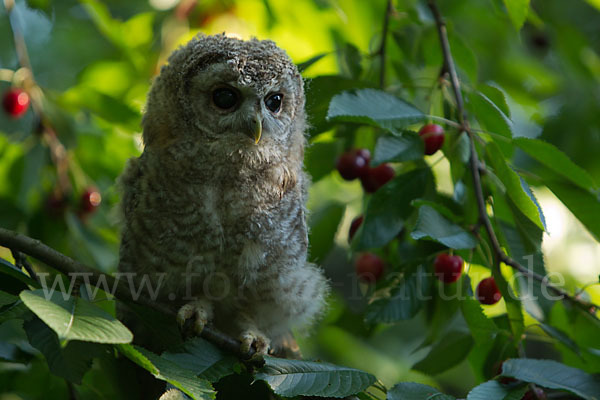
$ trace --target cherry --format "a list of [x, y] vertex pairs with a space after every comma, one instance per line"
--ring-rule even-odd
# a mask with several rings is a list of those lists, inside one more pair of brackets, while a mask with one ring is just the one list
[[545, 400], [547, 397], [544, 391], [540, 388], [536, 387], [536, 388], [528, 390], [523, 396], [520, 400]]
[[442, 146], [444, 142], [444, 129], [440, 125], [434, 124], [427, 124], [420, 129], [418, 133], [424, 141], [425, 145], [425, 155], [431, 155], [438, 151]]
[[92, 188], [88, 188], [81, 194], [80, 207], [80, 215], [84, 216], [90, 214], [94, 212], [100, 204], [102, 199], [101, 195], [96, 189]]
[[388, 182], [394, 177], [395, 173], [394, 169], [388, 164], [382, 164], [374, 168], [368, 168], [367, 173], [361, 177], [361, 183], [364, 190], [368, 193], [374, 193], [381, 187]]
[[444, 253], [437, 256], [434, 262], [435, 274], [437, 278], [441, 281], [445, 283], [450, 283], [454, 282], [458, 280], [462, 273], [464, 261], [460, 256], [456, 255], [452, 255]]
[[364, 220], [364, 216], [360, 215], [352, 220], [349, 231], [348, 238], [349, 243], [353, 238], [356, 232], [359, 228]]
[[500, 378], [498, 379], [501, 384], [507, 385], [513, 383], [517, 381], [515, 378], [502, 376], [502, 367], [505, 360], [499, 363], [497, 368], [496, 375], [500, 376]]
[[493, 277], [489, 277], [482, 280], [478, 285], [476, 289], [476, 297], [482, 304], [487, 305], [491, 305], [495, 304], [500, 300], [502, 296], [497, 286]]
[[359, 279], [365, 282], [369, 283], [373, 283], [379, 280], [383, 274], [384, 268], [384, 264], [381, 258], [376, 255], [372, 253], [362, 253], [357, 259], [355, 263], [356, 272]]
[[16, 88], [12, 88], [4, 94], [2, 103], [5, 111], [11, 117], [16, 119], [21, 117], [27, 110], [29, 106], [30, 101], [29, 96], [26, 92], [20, 89]]
[[63, 214], [68, 205], [68, 201], [66, 197], [60, 194], [53, 192], [47, 196], [45, 203], [46, 210], [52, 215], [57, 217]]
[[348, 180], [353, 180], [362, 176], [369, 170], [370, 154], [367, 149], [353, 149], [342, 154], [337, 160], [336, 167], [343, 179]]

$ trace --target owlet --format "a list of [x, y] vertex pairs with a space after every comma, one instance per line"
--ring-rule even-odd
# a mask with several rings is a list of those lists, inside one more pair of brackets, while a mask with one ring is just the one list
[[135, 273], [135, 282], [156, 288], [156, 301], [170, 307], [176, 312], [180, 323], [193, 319], [197, 333], [208, 323], [242, 341], [242, 352], [254, 345], [259, 353], [265, 353], [272, 341], [293, 328], [306, 328], [322, 311], [329, 287], [319, 267], [307, 262], [308, 243], [305, 207], [309, 178], [303, 170], [306, 122], [303, 81], [296, 67], [285, 53], [271, 41], [240, 40], [221, 35], [197, 37], [171, 55], [150, 90], [143, 122], [144, 151], [142, 155], [129, 161], [120, 179], [124, 223], [120, 252], [120, 272]]

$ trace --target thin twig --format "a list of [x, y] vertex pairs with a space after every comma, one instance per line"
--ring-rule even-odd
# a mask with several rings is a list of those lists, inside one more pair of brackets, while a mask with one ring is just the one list
[[[41, 261], [56, 270], [68, 276], [80, 276], [84, 274], [90, 276], [90, 285], [97, 285], [103, 281], [107, 282], [109, 287], [115, 288], [114, 297], [122, 301], [137, 303], [151, 308], [168, 315], [174, 316], [173, 310], [142, 295], [136, 296], [128, 284], [109, 275], [101, 273], [94, 269], [55, 250], [40, 241], [0, 227], [0, 246], [29, 255]], [[236, 355], [241, 359], [248, 359], [253, 358], [253, 362], [261, 363], [260, 357], [254, 357], [255, 351], [252, 347], [248, 353], [240, 352], [241, 342], [209, 326], [205, 326], [201, 334], [203, 338], [223, 349]]]
[[589, 308], [597, 305], [573, 296], [556, 286], [550, 283], [547, 278], [530, 270], [508, 256], [503, 250], [494, 231], [488, 215], [484, 198], [483, 193], [479, 168], [480, 164], [477, 151], [475, 144], [475, 136], [469, 125], [466, 111], [455, 66], [450, 47], [445, 23], [440, 13], [435, 0], [428, 0], [428, 5], [435, 19], [439, 37], [445, 65], [449, 74], [458, 112], [459, 121], [461, 124], [461, 129], [467, 133], [469, 138], [471, 155], [470, 160], [470, 166], [477, 203], [480, 221], [483, 225], [492, 245], [493, 250], [498, 260], [498, 261], [510, 266], [528, 277], [536, 280], [560, 296], [583, 308], [589, 313]]
[[392, 0], [387, 0], [386, 7], [384, 14], [384, 19], [383, 24], [381, 44], [378, 53], [380, 57], [380, 77], [379, 85], [382, 90], [385, 86], [386, 57], [386, 47], [389, 25], [389, 20], [393, 10]]

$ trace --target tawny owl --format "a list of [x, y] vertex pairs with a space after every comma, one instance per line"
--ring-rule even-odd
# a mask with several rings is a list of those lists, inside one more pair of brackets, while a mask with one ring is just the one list
[[319, 268], [307, 261], [308, 244], [305, 205], [309, 180], [303, 169], [306, 124], [303, 81], [297, 69], [286, 54], [271, 41], [239, 40], [222, 35], [198, 36], [172, 54], [151, 87], [143, 121], [144, 152], [140, 157], [130, 160], [120, 180], [123, 193], [122, 206], [124, 221], [120, 254], [120, 272], [136, 272], [138, 284], [144, 279], [155, 287], [160, 284], [156, 300], [173, 308], [180, 323], [193, 319], [198, 333], [208, 323], [242, 340], [242, 351], [254, 345], [260, 354], [266, 352], [270, 341], [292, 328], [306, 328], [323, 309], [327, 290], [327, 283]]

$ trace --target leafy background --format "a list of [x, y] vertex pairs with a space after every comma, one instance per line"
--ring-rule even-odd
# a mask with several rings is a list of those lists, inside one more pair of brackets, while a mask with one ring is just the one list
[[[15, 121], [0, 112], [0, 226], [26, 233], [77, 259], [108, 273], [115, 271], [118, 258], [118, 223], [115, 210], [119, 197], [113, 185], [128, 158], [141, 154], [140, 118], [149, 84], [172, 50], [199, 32], [274, 39], [304, 70], [311, 127], [305, 165], [315, 181], [310, 193], [311, 257], [325, 267], [334, 288], [329, 312], [308, 338], [299, 340], [305, 356], [368, 371], [389, 387], [398, 382], [411, 381], [435, 386], [447, 393], [463, 397], [472, 387], [494, 376], [489, 354], [498, 354], [498, 360], [517, 356], [516, 347], [488, 339], [499, 330], [510, 332], [504, 301], [480, 311], [476, 301], [425, 301], [367, 303], [374, 289], [356, 281], [352, 259], [360, 249], [371, 249], [386, 259], [389, 273], [420, 266], [430, 271], [433, 256], [445, 248], [436, 242], [415, 242], [418, 230], [434, 236], [443, 215], [466, 228], [476, 210], [473, 203], [452, 203], [465, 173], [465, 157], [458, 152], [462, 140], [450, 126], [444, 152], [425, 158], [404, 154], [394, 159], [399, 178], [396, 190], [390, 186], [378, 197], [395, 199], [407, 192], [399, 218], [409, 227], [403, 238], [389, 242], [398, 232], [384, 232], [359, 183], [343, 181], [335, 169], [336, 158], [350, 147], [367, 147], [384, 161], [376, 146], [390, 126], [352, 115], [358, 110], [341, 101], [339, 114], [331, 114], [330, 101], [345, 90], [379, 87], [381, 67], [380, 49], [385, 1], [336, 0], [154, 1], [31, 0], [16, 2], [16, 13], [28, 48], [35, 77], [44, 94], [44, 110], [67, 152], [69, 181], [73, 190], [64, 193], [70, 202], [65, 212], [57, 213], [47, 200], [60, 191], [52, 158], [33, 112]], [[526, 1], [456, 0], [439, 4], [448, 24], [450, 42], [467, 98], [467, 110], [478, 119], [475, 126], [495, 134], [480, 134], [489, 145], [481, 153], [493, 171], [484, 183], [496, 202], [498, 216], [510, 215], [508, 226], [501, 227], [512, 256], [533, 254], [538, 267], [543, 255], [531, 250], [543, 239], [545, 268], [563, 274], [567, 291], [586, 286], [581, 296], [599, 303], [600, 217], [597, 186], [600, 170], [600, 4], [596, 1], [532, 0], [529, 8]], [[83, 382], [78, 390], [83, 398], [120, 398], [118, 358], [109, 357], [101, 340], [87, 359], [79, 358], [78, 341], [70, 342], [50, 363], [44, 331], [52, 323], [43, 319], [12, 320], [0, 324], [0, 399], [65, 398], [68, 389], [64, 379]], [[424, 1], [395, 0], [386, 44], [385, 91], [412, 103], [424, 113], [456, 120], [448, 86], [440, 90], [438, 79], [442, 59], [434, 22]], [[566, 303], [526, 304], [524, 350], [529, 357], [555, 359], [589, 373], [599, 372], [598, 321], [572, 311]], [[17, 70], [18, 64], [6, 9], [0, 6], [0, 69]], [[470, 261], [468, 277], [446, 290], [467, 290], [491, 273], [482, 256], [458, 251]], [[96, 213], [83, 217], [78, 211], [81, 193], [93, 186], [102, 194], [102, 203]], [[351, 248], [346, 237], [351, 219], [366, 210], [369, 217]], [[365, 92], [357, 98], [361, 116], [367, 104], [389, 104], [381, 92]], [[526, 180], [544, 212], [547, 232], [535, 227], [542, 221], [529, 196], [519, 189]], [[551, 150], [526, 140], [536, 137], [554, 145], [585, 171], [566, 163]], [[152, 357], [124, 343], [119, 351], [128, 358], [152, 364]], [[414, 292], [407, 278], [399, 284], [390, 276], [377, 288]], [[429, 166], [420, 181], [429, 184], [405, 187], [412, 169]], [[172, 374], [164, 380], [178, 383], [190, 379], [188, 370], [165, 367]], [[29, 292], [20, 299], [35, 312], [35, 292]], [[108, 343], [127, 342], [116, 326]], [[416, 131], [422, 122], [404, 121], [403, 128]], [[380, 219], [387, 220], [398, 208], [380, 210]], [[102, 302], [109, 322], [114, 303]], [[9, 251], [0, 248], [0, 257], [13, 261]], [[0, 81], [0, 93], [10, 88], [10, 82]], [[204, 387], [189, 389], [201, 399]], [[0, 299], [0, 305], [11, 305], [15, 298]], [[91, 358], [98, 354], [90, 371], [84, 374]], [[465, 244], [453, 242], [445, 245], [459, 249]], [[57, 377], [48, 371], [71, 371]], [[418, 224], [428, 218], [434, 226]]]

